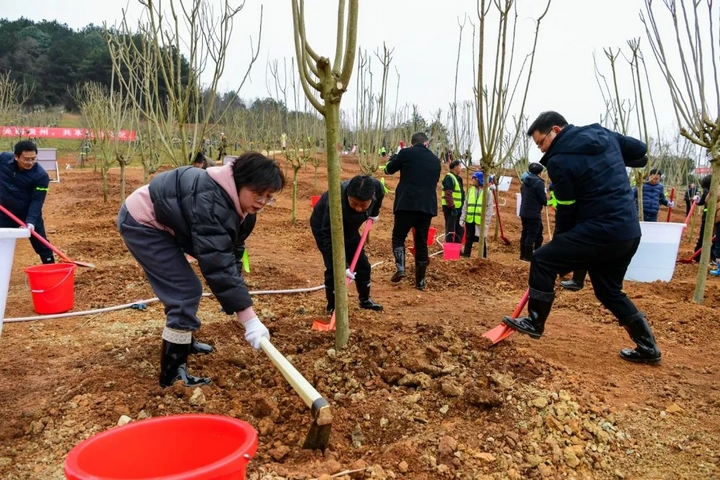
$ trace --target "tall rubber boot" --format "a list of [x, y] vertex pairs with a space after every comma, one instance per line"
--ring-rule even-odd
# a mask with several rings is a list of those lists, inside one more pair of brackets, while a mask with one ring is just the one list
[[358, 292], [359, 298], [359, 307], [365, 309], [376, 311], [383, 311], [383, 306], [374, 302], [370, 297], [370, 282], [356, 282], [356, 287]]
[[415, 278], [416, 288], [421, 291], [424, 291], [426, 284], [425, 276], [427, 267], [430, 261], [415, 261]]
[[578, 291], [582, 289], [584, 285], [585, 278], [587, 271], [583, 270], [577, 270], [573, 272], [572, 279], [560, 282], [560, 285], [565, 289], [573, 291]]
[[55, 263], [55, 259], [53, 254], [51, 254], [47, 256], [40, 256], [42, 264], [53, 264]]
[[521, 245], [520, 260], [530, 262], [532, 258], [533, 250], [533, 246], [531, 245]]
[[327, 303], [326, 308], [326, 312], [329, 316], [330, 315], [334, 312], [335, 306], [335, 299], [334, 290], [332, 289], [328, 289], [326, 285], [325, 291]]
[[193, 337], [189, 352], [191, 354], [208, 354], [213, 353], [214, 349], [211, 345], [201, 342], [197, 340]]
[[642, 312], [639, 312], [634, 315], [619, 322], [624, 327], [631, 339], [637, 345], [635, 349], [621, 349], [620, 356], [624, 359], [631, 362], [653, 364], [660, 363], [662, 356], [646, 318]]
[[402, 280], [406, 276], [405, 267], [405, 247], [397, 247], [393, 249], [393, 254], [395, 259], [396, 267], [396, 271], [393, 275], [391, 279], [391, 283], [396, 283]]
[[539, 339], [542, 335], [544, 331], [544, 326], [551, 309], [554, 298], [554, 293], [544, 292], [530, 289], [530, 296], [528, 302], [528, 316], [514, 319], [508, 316], [504, 317], [503, 322], [508, 326], [535, 339]]
[[160, 386], [165, 387], [170, 386], [181, 379], [186, 387], [192, 387], [210, 384], [211, 380], [205, 377], [196, 377], [187, 373], [187, 360], [191, 344], [177, 344], [163, 339], [162, 347], [161, 366], [159, 381]]

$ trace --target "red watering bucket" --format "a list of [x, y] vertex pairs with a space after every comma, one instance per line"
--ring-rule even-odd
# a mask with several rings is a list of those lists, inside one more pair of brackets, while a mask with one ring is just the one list
[[65, 477], [69, 480], [118, 480], [122, 479], [151, 480], [228, 480], [245, 479], [246, 467], [257, 449], [257, 434], [251, 425], [243, 421], [219, 415], [189, 414], [161, 417], [134, 422], [102, 432], [79, 443], [69, 453], [65, 462]]
[[436, 228], [431, 226], [429, 229], [428, 234], [427, 241], [427, 245], [430, 246], [434, 243], [435, 237], [437, 234], [437, 230]]
[[69, 263], [60, 263], [56, 264], [45, 264], [29, 267], [24, 270], [27, 275], [35, 312], [39, 314], [55, 314], [67, 312], [73, 308], [74, 302], [74, 273], [77, 265]]
[[313, 195], [315, 196], [311, 196], [311, 206], [314, 208], [318, 201], [320, 200], [321, 196], [319, 195]]
[[447, 242], [443, 244], [443, 260], [458, 260], [460, 257], [461, 243], [456, 243]]

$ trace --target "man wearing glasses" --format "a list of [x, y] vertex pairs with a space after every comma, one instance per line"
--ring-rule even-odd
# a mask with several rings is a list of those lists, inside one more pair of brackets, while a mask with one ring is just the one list
[[[24, 222], [28, 229], [33, 230], [43, 238], [47, 239], [42, 216], [42, 208], [48, 191], [49, 177], [47, 173], [37, 162], [37, 147], [32, 141], [19, 141], [14, 148], [14, 153], [6, 152], [0, 153], [0, 204]], [[40, 257], [43, 264], [55, 263], [53, 252], [32, 235], [30, 240], [34, 250]], [[17, 228], [18, 224], [0, 211], [0, 228]]]
[[534, 252], [531, 259], [529, 282], [528, 317], [516, 318], [505, 317], [504, 324], [536, 339], [540, 338], [554, 299], [554, 286], [557, 275], [570, 271], [587, 270], [597, 298], [617, 319], [637, 345], [635, 349], [622, 349], [619, 354], [624, 360], [640, 363], [660, 363], [661, 354], [645, 316], [622, 291], [623, 281], [627, 268], [640, 243], [641, 232], [632, 192], [625, 167], [640, 167], [647, 163], [647, 146], [639, 140], [608, 130], [597, 124], [580, 127], [569, 125], [559, 113], [550, 111], [541, 114], [532, 124], [527, 132], [544, 155], [539, 163], [546, 167], [552, 181], [557, 203], [555, 233], [551, 241]]

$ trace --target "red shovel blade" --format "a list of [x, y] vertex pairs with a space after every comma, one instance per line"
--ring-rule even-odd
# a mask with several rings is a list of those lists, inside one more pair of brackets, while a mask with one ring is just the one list
[[[494, 345], [507, 338], [513, 334], [515, 330], [502, 323], [483, 334], [483, 337], [487, 338], [493, 343], [490, 345]], [[512, 314], [512, 318], [517, 318], [525, 307], [529, 297], [529, 289], [525, 291], [525, 292], [519, 303], [516, 307]]]
[[314, 321], [312, 325], [312, 330], [323, 331], [335, 330], [335, 313], [334, 310], [329, 322], [326, 322], [319, 320]]

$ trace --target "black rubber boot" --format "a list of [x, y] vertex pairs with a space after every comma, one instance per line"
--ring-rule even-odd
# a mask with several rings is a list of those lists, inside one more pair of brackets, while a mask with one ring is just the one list
[[209, 354], [213, 353], [214, 349], [211, 345], [197, 341], [193, 336], [193, 340], [190, 346], [189, 354]]
[[359, 307], [365, 309], [376, 311], [383, 311], [383, 306], [374, 302], [370, 297], [370, 283], [366, 284], [362, 282], [356, 282], [356, 285], [359, 296]]
[[533, 251], [533, 246], [531, 245], [521, 245], [520, 260], [530, 262], [532, 258]]
[[51, 255], [45, 257], [41, 257], [41, 260], [42, 264], [54, 264], [55, 262], [54, 255], [51, 254]]
[[573, 291], [579, 291], [584, 287], [584, 283], [586, 274], [586, 270], [573, 271], [573, 275], [572, 279], [560, 282], [560, 285], [565, 289]]
[[205, 377], [196, 377], [187, 373], [187, 360], [191, 344], [175, 344], [163, 339], [162, 347], [161, 370], [159, 380], [160, 386], [165, 387], [171, 386], [177, 381], [182, 380], [185, 386], [192, 387], [210, 384], [211, 380]]
[[426, 271], [429, 261], [415, 261], [415, 282], [417, 290], [423, 291], [426, 285], [425, 274], [426, 276]]
[[535, 339], [539, 339], [542, 335], [544, 331], [544, 326], [551, 309], [554, 297], [554, 293], [541, 292], [531, 289], [530, 297], [528, 301], [528, 316], [514, 319], [505, 315], [503, 322], [508, 326]]
[[473, 242], [468, 238], [466, 238], [466, 242], [463, 249], [462, 256], [463, 257], [468, 258], [471, 256], [472, 250], [472, 244]]
[[649, 325], [643, 313], [640, 312], [620, 322], [628, 333], [631, 339], [637, 345], [635, 349], [621, 349], [620, 356], [624, 359], [631, 362], [653, 364], [660, 363], [662, 355], [657, 345]]
[[326, 293], [327, 306], [326, 304], [326, 312], [329, 316], [330, 315], [334, 312], [335, 306], [335, 299], [334, 292], [332, 289], [328, 289], [326, 285], [325, 291]]
[[395, 259], [396, 267], [396, 271], [393, 275], [391, 279], [391, 283], [396, 283], [402, 280], [406, 276], [405, 267], [405, 251], [404, 247], [397, 247], [393, 249], [393, 254]]

